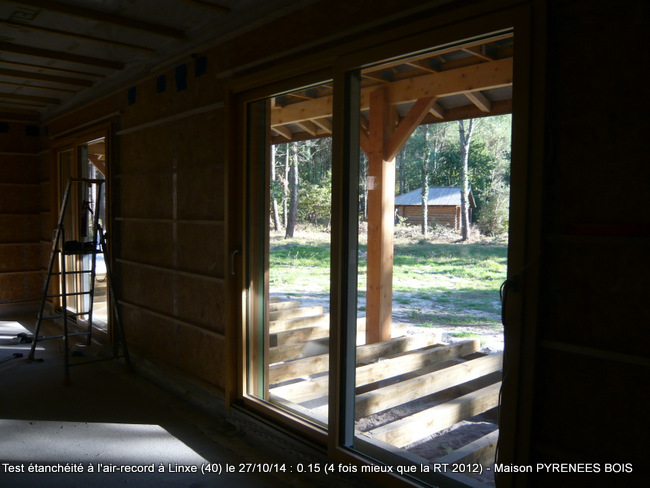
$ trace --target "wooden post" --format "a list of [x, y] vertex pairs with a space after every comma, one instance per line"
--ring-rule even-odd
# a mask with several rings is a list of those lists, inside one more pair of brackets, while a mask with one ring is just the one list
[[366, 344], [391, 340], [394, 214], [395, 184], [395, 157], [437, 100], [434, 96], [417, 100], [407, 115], [398, 123], [398, 114], [390, 102], [385, 88], [369, 93], [369, 132], [367, 140], [362, 140], [362, 146], [368, 157], [368, 240], [367, 251]]
[[394, 160], [385, 160], [385, 150], [394, 125], [394, 120], [391, 116], [391, 108], [387, 100], [385, 89], [370, 93], [368, 172], [368, 235], [367, 258], [366, 329], [366, 344], [390, 340], [391, 336], [392, 310], [392, 293], [394, 210], [395, 172]]

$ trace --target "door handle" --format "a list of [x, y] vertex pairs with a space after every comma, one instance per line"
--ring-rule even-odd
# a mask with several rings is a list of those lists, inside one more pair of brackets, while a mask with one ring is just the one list
[[234, 264], [235, 256], [239, 253], [241, 253], [241, 249], [242, 248], [238, 247], [231, 252], [230, 261], [230, 271], [232, 276], [235, 276], [235, 269]]

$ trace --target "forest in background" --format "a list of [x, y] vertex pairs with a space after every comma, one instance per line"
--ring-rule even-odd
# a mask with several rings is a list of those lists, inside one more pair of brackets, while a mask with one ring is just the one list
[[[433, 186], [463, 186], [463, 159], [466, 154], [467, 181], [476, 202], [473, 223], [484, 235], [496, 235], [507, 231], [510, 185], [511, 115], [504, 115], [463, 121], [456, 121], [419, 126], [396, 157], [396, 182], [395, 195]], [[328, 137], [272, 146], [271, 183], [272, 226], [277, 230], [285, 230], [286, 236], [292, 237], [296, 225], [310, 224], [325, 228], [329, 227], [331, 207], [331, 181], [332, 139]], [[360, 160], [359, 203], [359, 217], [362, 222], [367, 219], [368, 166], [366, 157], [362, 151]]]

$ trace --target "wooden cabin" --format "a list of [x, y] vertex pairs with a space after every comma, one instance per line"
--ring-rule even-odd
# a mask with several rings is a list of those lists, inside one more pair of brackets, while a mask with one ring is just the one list
[[[650, 2], [598, 0], [329, 0], [111, 0], [10, 0], [0, 2], [0, 314], [35, 318], [44, 295], [48, 309], [61, 310], [61, 300], [46, 295], [65, 285], [63, 278], [44, 288], [65, 183], [96, 168], [103, 174], [109, 259], [117, 308], [107, 307], [106, 326], [94, 338], [106, 345], [119, 341], [116, 320], [119, 315], [137, 372], [157, 381], [173, 378], [175, 393], [240, 426], [251, 443], [261, 431], [267, 455], [297, 466], [327, 466], [313, 462], [314, 450], [359, 482], [364, 467], [376, 487], [477, 486], [466, 471], [497, 461], [499, 488], [566, 486], [647, 486], [647, 423], [650, 386], [648, 280], [650, 265], [650, 215], [621, 209], [645, 208], [650, 165], [646, 164], [649, 100], [640, 89], [646, 76]], [[419, 124], [512, 113], [511, 200], [505, 311], [505, 359], [502, 363], [438, 345], [449, 367], [426, 373], [428, 388], [450, 384], [456, 395], [409, 420], [394, 420], [374, 436], [355, 431], [357, 405], [410, 398], [418, 392], [417, 380], [391, 387], [389, 396], [363, 390], [389, 381], [390, 369], [409, 362], [408, 374], [439, 357], [427, 350], [413, 353], [410, 338], [395, 339], [391, 321], [395, 154]], [[320, 137], [332, 137], [332, 208], [329, 310], [309, 326], [303, 317], [280, 316], [268, 289], [268, 166], [272, 145]], [[401, 446], [436, 422], [445, 425], [471, 404], [486, 410], [498, 425], [498, 450], [494, 436], [448, 454], [465, 473], [424, 472], [422, 459]], [[318, 415], [306, 417], [300, 407], [273, 399], [275, 371], [290, 357], [301, 382], [318, 386]], [[357, 290], [359, 160], [364, 153], [369, 160], [368, 288]], [[473, 391], [455, 391], [477, 360], [499, 378], [474, 378]], [[47, 395], [55, 385], [43, 384], [41, 403], [29, 405], [29, 417], [49, 418]], [[27, 394], [18, 388], [1, 394], [0, 412]], [[364, 293], [368, 304], [364, 328], [357, 324], [357, 297]], [[336, 485], [329, 476], [311, 486]]]
[[[429, 225], [444, 225], [458, 231], [460, 230], [461, 214], [461, 189], [458, 187], [430, 187], [428, 191], [428, 215], [427, 217]], [[405, 219], [405, 223], [415, 225], [421, 225], [423, 217], [422, 206], [422, 189], [418, 189], [395, 197], [395, 206], [397, 215]], [[469, 221], [472, 222], [472, 211], [475, 207], [475, 203], [473, 195], [470, 189], [468, 196], [469, 208], [468, 207]]]

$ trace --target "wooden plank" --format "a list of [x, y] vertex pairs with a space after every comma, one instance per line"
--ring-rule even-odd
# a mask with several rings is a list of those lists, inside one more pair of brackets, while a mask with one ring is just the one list
[[17, 54], [21, 54], [44, 58], [48, 58], [76, 63], [116, 70], [124, 70], [124, 63], [95, 57], [84, 56], [76, 54], [65, 52], [33, 47], [6, 42], [0, 42], [0, 52], [4, 52]]
[[[385, 379], [398, 376], [447, 360], [452, 359], [475, 352], [478, 347], [478, 341], [467, 341], [462, 343], [445, 346], [436, 346], [423, 350], [419, 350], [400, 356], [357, 367], [355, 386], [359, 387]], [[316, 379], [284, 386], [273, 389], [278, 395], [289, 398], [298, 403], [314, 399], [327, 394], [328, 378], [324, 376]], [[300, 374], [298, 369], [298, 377], [307, 376], [304, 372]]]
[[162, 36], [180, 39], [185, 39], [185, 34], [182, 30], [167, 26], [148, 22], [141, 19], [136, 19], [122, 16], [118, 14], [86, 8], [78, 5], [71, 5], [52, 0], [20, 0], [21, 4], [27, 5], [48, 11], [53, 11], [58, 13], [86, 19], [106, 24], [112, 24], [118, 26], [151, 33]]
[[357, 419], [400, 405], [478, 378], [500, 370], [502, 366], [502, 354], [495, 354], [486, 356], [433, 372], [381, 388], [357, 395], [355, 413]]
[[271, 347], [275, 347], [289, 344], [304, 343], [314, 339], [324, 338], [329, 336], [329, 323], [325, 325], [315, 326], [283, 331], [274, 334], [270, 334], [270, 343]]
[[499, 382], [455, 399], [379, 427], [369, 432], [372, 437], [399, 447], [403, 447], [422, 438], [449, 427], [461, 421], [475, 416], [497, 406], [501, 382]]
[[492, 109], [492, 105], [491, 101], [480, 92], [478, 91], [476, 92], [468, 92], [464, 95], [475, 105], [482, 111], [486, 113], [490, 113]]
[[269, 325], [270, 333], [276, 333], [289, 330], [300, 329], [305, 327], [329, 324], [330, 318], [330, 314], [322, 314], [313, 316], [299, 317], [282, 320], [271, 321]]
[[302, 307], [294, 309], [283, 310], [279, 310], [273, 311], [269, 313], [269, 317], [270, 321], [280, 320], [298, 317], [310, 316], [319, 315], [323, 313], [323, 306], [310, 306], [308, 307]]
[[[472, 65], [456, 69], [394, 82], [381, 85], [382, 89], [387, 89], [388, 104], [394, 104], [414, 102], [421, 98], [450, 96], [456, 94], [480, 91], [512, 85], [512, 71], [513, 61], [511, 57], [499, 60]], [[296, 103], [274, 110], [271, 116], [273, 126], [291, 123], [302, 120], [314, 119], [320, 117], [328, 117], [332, 115], [332, 98], [330, 96]], [[377, 91], [377, 87], [368, 87], [361, 90], [361, 110], [369, 110], [371, 92]]]
[[68, 77], [31, 72], [19, 70], [7, 69], [0, 69], [0, 75], [15, 78], [36, 80], [76, 86], [89, 87], [93, 85], [93, 82], [85, 79]]
[[479, 463], [485, 466], [493, 464], [495, 460], [496, 445], [498, 440], [499, 433], [498, 429], [442, 457], [435, 460], [436, 463], [452, 464], [457, 463]]
[[[437, 338], [432, 336], [418, 335], [419, 336], [401, 337], [389, 341], [359, 346], [356, 350], [357, 363], [362, 363], [379, 358], [398, 354], [404, 352], [432, 345], [436, 342]], [[289, 379], [321, 373], [329, 369], [329, 354], [321, 354], [294, 360], [283, 364], [274, 364], [269, 370], [271, 384], [278, 383]]]
[[359, 386], [376, 382], [385, 379], [401, 375], [409, 371], [413, 371], [427, 367], [439, 362], [452, 359], [471, 354], [477, 351], [480, 345], [478, 340], [469, 340], [450, 345], [434, 347], [416, 351], [393, 358], [389, 358], [369, 364], [357, 367], [356, 372], [356, 386]]
[[436, 102], [437, 97], [427, 97], [429, 98], [420, 99], [413, 105], [405, 117], [400, 122], [398, 126], [388, 141], [384, 156], [387, 161], [392, 161], [407, 141]]
[[281, 310], [298, 308], [300, 305], [300, 301], [296, 300], [281, 301], [277, 300], [278, 301], [270, 301], [269, 311], [276, 311]]
[[323, 338], [306, 343], [291, 344], [269, 348], [269, 364], [273, 365], [280, 362], [320, 355], [328, 350], [328, 338]]

